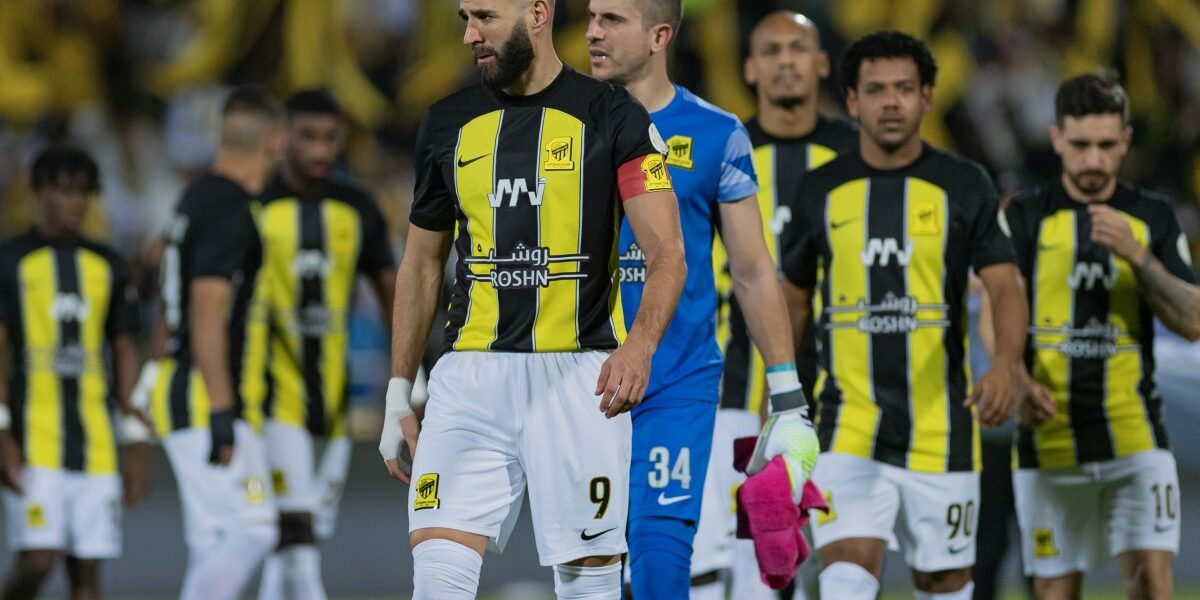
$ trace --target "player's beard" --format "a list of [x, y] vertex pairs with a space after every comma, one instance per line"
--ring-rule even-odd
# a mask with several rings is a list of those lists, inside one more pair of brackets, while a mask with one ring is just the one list
[[480, 55], [494, 54], [496, 58], [495, 63], [478, 65], [479, 74], [484, 84], [495, 90], [502, 90], [513, 84], [528, 70], [534, 59], [534, 50], [524, 22], [518, 20], [511, 33], [498, 52], [486, 46], [476, 46], [474, 51], [477, 59]]
[[1103, 191], [1112, 179], [1111, 175], [1102, 171], [1096, 170], [1085, 170], [1073, 173], [1068, 173], [1068, 177], [1077, 189], [1087, 195], [1093, 195]]

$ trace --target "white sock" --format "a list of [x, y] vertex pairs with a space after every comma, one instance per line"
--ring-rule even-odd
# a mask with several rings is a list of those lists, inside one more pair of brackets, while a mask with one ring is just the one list
[[725, 584], [719, 580], [714, 582], [698, 586], [692, 586], [690, 589], [689, 600], [725, 600], [726, 596], [725, 591]]
[[824, 569], [819, 576], [819, 583], [821, 600], [875, 600], [880, 588], [880, 583], [871, 573], [861, 566], [850, 562], [835, 562]]
[[277, 553], [272, 553], [265, 560], [260, 580], [258, 600], [285, 600], [281, 559]]
[[326, 594], [322, 583], [320, 554], [316, 546], [311, 544], [298, 544], [288, 546], [280, 550], [277, 554], [281, 558], [284, 584], [288, 592], [287, 599], [292, 600], [326, 600]]
[[475, 551], [461, 544], [443, 539], [430, 539], [422, 542], [413, 548], [414, 568], [414, 587], [413, 600], [473, 600], [476, 596], [482, 564], [482, 557]]
[[264, 558], [278, 542], [278, 529], [274, 524], [268, 525], [264, 524], [231, 529], [213, 543], [200, 547], [189, 548], [189, 562], [179, 600], [235, 600]]
[[554, 565], [554, 588], [558, 600], [621, 600], [621, 563], [600, 567], [579, 567], [563, 565]]
[[971, 600], [973, 597], [973, 592], [975, 587], [973, 581], [969, 581], [964, 587], [954, 592], [942, 593], [937, 593], [914, 590], [916, 600]]

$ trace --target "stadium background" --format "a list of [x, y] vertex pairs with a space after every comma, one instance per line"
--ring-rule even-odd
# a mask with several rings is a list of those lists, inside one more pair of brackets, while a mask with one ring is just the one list
[[[261, 82], [281, 97], [303, 86], [328, 85], [351, 115], [353, 132], [341, 171], [366, 183], [376, 194], [400, 249], [412, 188], [411, 147], [416, 125], [428, 104], [468, 81], [473, 72], [453, 0], [0, 0], [0, 236], [27, 228], [32, 208], [26, 177], [32, 154], [49, 141], [70, 140], [90, 150], [102, 167], [103, 192], [87, 224], [93, 235], [110, 239], [134, 266], [144, 290], [155, 289], [150, 249], [186, 182], [204, 169], [213, 152], [217, 112], [227, 85]], [[672, 64], [675, 79], [743, 118], [753, 113], [753, 97], [740, 75], [746, 33], [758, 18], [777, 7], [802, 11], [817, 23], [834, 63], [847, 41], [878, 28], [901, 29], [927, 39], [940, 65], [933, 115], [925, 121], [925, 139], [985, 163], [1005, 193], [1058, 173], [1047, 137], [1055, 87], [1062, 77], [1103, 68], [1120, 73], [1131, 98], [1136, 142], [1124, 165], [1127, 179], [1170, 194], [1198, 258], [1200, 246], [1200, 5], [1192, 0], [689, 0]], [[337, 535], [325, 548], [325, 580], [334, 597], [384, 595], [410, 590], [411, 564], [405, 534], [403, 489], [387, 479], [374, 448], [387, 358], [376, 309], [363, 305], [358, 310], [354, 330], [354, 424], [359, 443]], [[185, 558], [177, 502], [169, 470], [160, 452], [154, 460], [152, 496], [125, 516], [125, 557], [106, 567], [107, 590], [114, 596], [165, 597], [177, 590]], [[1168, 425], [1180, 463], [1185, 515], [1182, 551], [1175, 568], [1183, 591], [1200, 587], [1200, 443], [1191, 430], [1200, 417], [1194, 391], [1200, 382], [1200, 349], [1176, 339], [1159, 343]], [[490, 556], [481, 582], [483, 593], [523, 598], [549, 592], [549, 570], [537, 568], [527, 524], [502, 557]], [[586, 0], [557, 0], [556, 43], [564, 60], [586, 72]], [[886, 577], [889, 587], [901, 589], [907, 577], [898, 556], [891, 557]], [[826, 113], [841, 112], [841, 97], [831, 80], [823, 94]], [[1115, 571], [1090, 578], [1093, 590], [1117, 590]], [[1008, 589], [1020, 589], [1015, 553], [1004, 571]], [[61, 577], [46, 593], [62, 594]]]

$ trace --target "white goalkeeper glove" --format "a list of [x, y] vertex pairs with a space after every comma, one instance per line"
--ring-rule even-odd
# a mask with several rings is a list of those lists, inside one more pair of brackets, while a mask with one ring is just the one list
[[771, 405], [771, 412], [760, 433], [746, 472], [751, 475], [758, 473], [776, 456], [782, 456], [788, 471], [791, 484], [792, 498], [798, 505], [802, 498], [804, 487], [815, 467], [820, 448], [816, 433], [807, 416], [807, 402], [793, 365], [782, 365], [769, 368], [767, 374]]
[[379, 450], [384, 460], [397, 459], [401, 464], [401, 468], [407, 473], [411, 473], [411, 457], [400, 426], [401, 419], [414, 414], [410, 402], [414, 382], [403, 378], [395, 377], [390, 379], [387, 390], [384, 417]]

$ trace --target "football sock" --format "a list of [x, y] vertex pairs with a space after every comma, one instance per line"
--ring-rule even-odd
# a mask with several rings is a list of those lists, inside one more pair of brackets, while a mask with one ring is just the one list
[[418, 544], [413, 548], [414, 568], [414, 587], [413, 600], [473, 600], [476, 596], [482, 564], [482, 556], [466, 546], [449, 540], [439, 539], [429, 539]]
[[835, 562], [824, 569], [819, 576], [820, 594], [821, 600], [874, 600], [879, 592], [880, 583], [871, 573], [861, 566], [850, 562]]
[[555, 593], [558, 600], [621, 600], [621, 562], [616, 564], [600, 567], [582, 567], [559, 565], [554, 566]]
[[180, 600], [235, 600], [264, 558], [276, 545], [278, 538], [278, 529], [274, 524], [268, 525], [263, 524], [231, 529], [213, 543], [189, 547], [188, 567], [180, 595]]
[[690, 588], [692, 545], [696, 529], [694, 523], [680, 519], [658, 516], [645, 516], [631, 519], [628, 538], [631, 564], [631, 580], [633, 597], [638, 600], [666, 600], [686, 597]]

